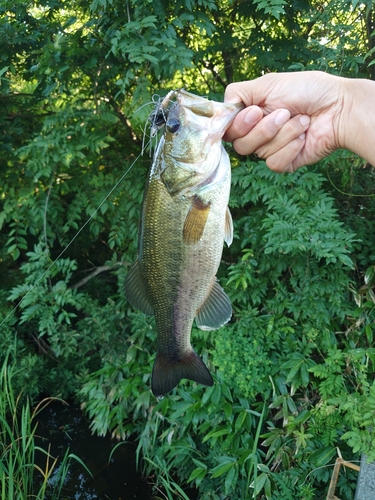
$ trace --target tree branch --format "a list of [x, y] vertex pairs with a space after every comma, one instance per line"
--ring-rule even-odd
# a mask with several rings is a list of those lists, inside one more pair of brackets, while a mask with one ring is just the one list
[[122, 261], [121, 263], [117, 263], [113, 265], [106, 265], [100, 266], [95, 268], [93, 272], [92, 272], [84, 278], [75, 284], [69, 287], [69, 288], [73, 290], [78, 288], [84, 285], [90, 280], [99, 274], [103, 272], [111, 270], [122, 265], [123, 265]]
[[32, 93], [15, 93], [17, 92], [9, 94], [4, 94], [0, 95], [0, 99], [7, 99], [17, 97], [37, 97]]

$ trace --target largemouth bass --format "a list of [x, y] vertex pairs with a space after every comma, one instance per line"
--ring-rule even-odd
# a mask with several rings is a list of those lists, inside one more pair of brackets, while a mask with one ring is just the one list
[[222, 144], [221, 138], [237, 114], [242, 108], [242, 104], [226, 104], [208, 100], [179, 89], [169, 93], [154, 114], [154, 126], [160, 128], [164, 126], [164, 132], [154, 156], [145, 189], [139, 228], [138, 258], [128, 273], [125, 284], [125, 296], [132, 305], [147, 314], [155, 316], [158, 339], [157, 352], [152, 375], [152, 392], [159, 397], [171, 391], [184, 378], [209, 386], [213, 384], [213, 380], [206, 366], [193, 349], [190, 342], [191, 327], [195, 318], [198, 327], [205, 330], [217, 329], [228, 322], [232, 315], [231, 302], [215, 278], [220, 263], [224, 241], [230, 246], [233, 235], [233, 223], [228, 207], [231, 177], [229, 158]]

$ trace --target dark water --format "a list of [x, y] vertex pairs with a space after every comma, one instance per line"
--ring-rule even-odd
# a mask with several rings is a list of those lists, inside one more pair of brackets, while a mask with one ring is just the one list
[[[117, 443], [109, 439], [91, 435], [89, 423], [78, 407], [64, 405], [58, 402], [52, 402], [38, 416], [39, 421], [37, 431], [38, 439], [37, 444], [46, 450], [51, 445], [50, 453], [54, 456], [62, 457], [67, 449], [82, 460], [90, 471], [93, 477], [88, 474], [83, 467], [73, 460], [64, 486], [62, 498], [66, 500], [147, 500], [151, 498], [146, 481], [142, 479], [136, 469], [135, 462], [135, 445], [131, 443], [124, 443], [117, 447], [109, 461], [110, 454]], [[41, 467], [45, 468], [45, 459], [40, 452], [37, 460]], [[49, 483], [53, 484], [55, 479], [53, 475]], [[58, 471], [58, 464], [55, 470]]]

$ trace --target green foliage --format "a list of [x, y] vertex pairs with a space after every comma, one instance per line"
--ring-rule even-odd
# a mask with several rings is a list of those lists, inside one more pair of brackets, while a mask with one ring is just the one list
[[[262, 413], [251, 409], [245, 399], [234, 399], [227, 386], [218, 384], [210, 389], [194, 388], [188, 391], [180, 389], [179, 394], [161, 400], [155, 405], [140, 436], [138, 451], [144, 457], [152, 454], [155, 461], [166, 463], [166, 470], [178, 466], [180, 479], [184, 482], [199, 487], [201, 499], [218, 499], [226, 495], [232, 495], [237, 498], [247, 498], [247, 491], [257, 489], [257, 472], [262, 452], [257, 448], [260, 430], [265, 412], [265, 405]], [[145, 472], [150, 473], [152, 469], [148, 460], [144, 464]]]
[[235, 320], [228, 328], [218, 331], [213, 357], [215, 364], [220, 367], [227, 383], [238, 388], [241, 394], [251, 398], [260, 393], [265, 394], [269, 388], [269, 377], [283, 370], [287, 383], [293, 383], [294, 390], [309, 383], [309, 369], [315, 364], [314, 355], [327, 348], [324, 336], [319, 340], [319, 332], [330, 328], [334, 321], [342, 321], [349, 310], [349, 295], [346, 290], [350, 284], [350, 276], [348, 272], [353, 266], [349, 253], [355, 236], [346, 230], [338, 219], [338, 211], [333, 207], [334, 199], [322, 189], [324, 177], [320, 174], [302, 169], [293, 176], [281, 176], [271, 172], [262, 164], [248, 163], [234, 169], [233, 178], [234, 190], [238, 184], [242, 189], [239, 198], [234, 197], [232, 202], [237, 231], [241, 234], [235, 252], [242, 251], [243, 257], [229, 268], [227, 286], [236, 305]]
[[273, 317], [259, 315], [257, 310], [250, 310], [243, 309], [239, 315], [239, 320], [225, 328], [218, 331], [215, 337], [215, 348], [212, 352], [214, 363], [219, 367], [225, 382], [231, 387], [236, 387], [242, 396], [252, 399], [259, 393], [266, 395], [270, 390], [269, 377], [272, 372], [272, 359], [270, 355], [275, 339], [271, 334], [273, 327]]
[[92, 430], [100, 435], [105, 435], [109, 430], [114, 437], [123, 439], [127, 435], [132, 434], [137, 416], [143, 423], [143, 418], [147, 415], [151, 396], [149, 388], [149, 383], [153, 359], [149, 349], [155, 339], [155, 330], [151, 327], [150, 318], [129, 312], [129, 319], [132, 319], [132, 332], [122, 344], [122, 352], [117, 348], [108, 353], [107, 358], [100, 369], [86, 376], [80, 392], [81, 397], [84, 401], [83, 406], [93, 418], [91, 425]]
[[[13, 355], [8, 352], [0, 369], [1, 388], [0, 393], [0, 488], [2, 500], [27, 500], [31, 497], [41, 500], [45, 498], [52, 500], [57, 500], [61, 497], [63, 485], [68, 474], [70, 465], [73, 460], [77, 461], [86, 468], [79, 458], [67, 450], [62, 458], [58, 468], [56, 466], [58, 458], [52, 457], [48, 451], [36, 445], [37, 429], [37, 417], [39, 412], [49, 404], [49, 400], [43, 400], [32, 410], [29, 399], [21, 393], [15, 392], [15, 384], [19, 378], [20, 374], [14, 363]], [[36, 460], [36, 452], [41, 453], [45, 463], [41, 466], [41, 460]], [[13, 342], [13, 350], [16, 350], [16, 342]]]
[[[151, 159], [146, 153], [149, 139], [143, 128], [157, 95], [179, 87], [222, 101], [225, 85], [272, 71], [322, 70], [350, 77], [374, 77], [373, 36], [366, 30], [375, 16], [372, 2], [335, 0], [322, 6], [320, 2], [198, 0], [161, 1], [75, 0], [60, 2], [3, 1], [0, 7], [0, 96], [2, 108], [0, 119], [1, 180], [0, 191], [0, 361], [17, 337], [17, 350], [12, 351], [13, 391], [34, 400], [43, 394], [77, 397], [91, 418], [93, 432], [121, 437], [138, 436], [139, 465], [146, 475], [157, 477], [155, 487], [168, 498], [184, 497], [182, 485], [197, 487], [200, 499], [275, 498], [311, 499], [325, 496], [336, 451], [354, 461], [363, 450], [373, 458], [373, 406], [375, 281], [373, 169], [348, 152], [338, 151], [313, 168], [303, 169], [292, 175], [278, 175], [268, 171], [263, 162], [234, 157], [231, 209], [235, 226], [235, 240], [225, 251], [219, 277], [232, 300], [234, 313], [231, 323], [214, 334], [193, 329], [192, 342], [215, 376], [215, 386], [207, 389], [184, 383], [170, 396], [157, 401], [148, 390], [156, 343], [153, 320], [132, 309], [123, 297], [123, 281], [136, 253], [138, 217], [145, 178]], [[356, 476], [349, 472], [338, 484], [340, 498], [351, 499]]]

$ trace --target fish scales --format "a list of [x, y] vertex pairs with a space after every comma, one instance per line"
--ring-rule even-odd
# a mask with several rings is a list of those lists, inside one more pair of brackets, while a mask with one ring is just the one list
[[218, 103], [201, 98], [182, 90], [174, 92], [175, 100], [165, 112], [165, 131], [154, 157], [146, 185], [142, 207], [139, 233], [138, 256], [125, 281], [125, 294], [131, 304], [148, 314], [155, 314], [158, 337], [157, 353], [152, 376], [152, 390], [155, 395], [162, 396], [174, 388], [183, 377], [207, 385], [213, 385], [212, 377], [203, 362], [191, 347], [190, 336], [194, 317], [199, 328], [210, 330], [218, 328], [226, 323], [231, 317], [230, 301], [217, 282], [215, 276], [220, 263], [224, 240], [229, 244], [232, 238], [232, 224], [228, 206], [230, 187], [230, 165], [228, 156], [221, 143], [221, 137], [241, 108], [239, 105]]

